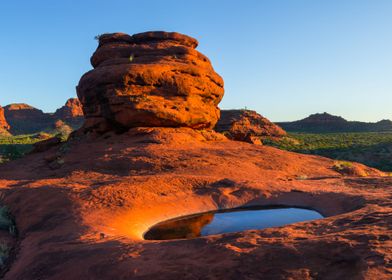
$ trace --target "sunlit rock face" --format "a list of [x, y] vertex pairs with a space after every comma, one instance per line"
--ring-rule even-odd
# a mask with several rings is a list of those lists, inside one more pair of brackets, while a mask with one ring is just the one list
[[215, 130], [224, 134], [229, 138], [233, 140], [247, 142], [255, 144], [262, 144], [263, 140], [268, 139], [280, 139], [287, 134], [282, 128], [268, 120], [268, 119], [259, 114], [255, 111], [249, 110], [221, 110], [221, 117], [216, 125]]
[[54, 114], [54, 118], [57, 119], [63, 120], [75, 118], [83, 118], [83, 113], [82, 106], [80, 102], [77, 98], [70, 98], [66, 101], [65, 105], [58, 109], [56, 111]]
[[21, 103], [14, 103], [8, 105], [4, 107], [4, 114], [7, 121], [10, 127], [10, 132], [15, 135], [22, 134], [29, 134], [34, 133], [45, 130], [51, 123], [51, 117], [43, 112], [43, 111], [36, 108], [27, 104]]
[[8, 134], [8, 132], [9, 128], [10, 128], [8, 123], [5, 118], [4, 111], [4, 110], [0, 105], [0, 132], [1, 136], [3, 134]]
[[94, 69], [83, 75], [77, 87], [78, 96], [83, 106], [84, 114], [86, 119], [84, 129], [104, 132], [109, 130], [124, 131], [130, 128], [142, 126], [175, 127], [190, 127], [196, 129], [208, 129], [213, 128], [219, 118], [219, 111], [218, 104], [224, 95], [223, 80], [214, 70], [208, 58], [194, 49], [198, 46], [197, 40], [188, 36], [173, 32], [163, 32], [159, 31], [136, 34], [131, 36], [123, 33], [104, 34], [99, 37], [99, 46], [91, 58], [91, 63]]

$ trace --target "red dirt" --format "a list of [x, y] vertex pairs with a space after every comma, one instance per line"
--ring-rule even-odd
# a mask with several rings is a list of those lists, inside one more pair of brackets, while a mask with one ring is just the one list
[[[215, 133], [184, 128], [135, 128], [123, 134], [108, 133], [100, 136], [88, 135], [76, 135], [66, 144], [0, 166], [0, 189], [4, 204], [9, 205], [19, 231], [17, 253], [4, 279], [362, 279], [391, 279], [392, 216], [391, 189], [392, 178], [379, 171], [354, 163], [367, 177], [344, 176], [333, 170], [334, 161], [322, 157], [297, 154], [269, 147], [231, 141]], [[313, 208], [325, 215], [326, 219], [261, 230], [255, 230], [184, 240], [158, 241], [144, 241], [142, 235], [155, 223], [171, 218], [198, 212], [247, 205], [266, 205], [281, 204]]]

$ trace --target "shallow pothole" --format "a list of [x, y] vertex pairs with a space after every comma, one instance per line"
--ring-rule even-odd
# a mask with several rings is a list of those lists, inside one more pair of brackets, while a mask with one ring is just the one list
[[161, 222], [151, 227], [144, 235], [144, 240], [159, 240], [182, 239], [188, 239], [211, 235], [261, 229], [282, 226], [299, 222], [309, 221], [324, 218], [320, 213], [314, 210], [296, 207], [273, 206], [263, 207], [252, 207], [228, 209], [224, 210], [219, 210], [201, 213], [180, 217]]

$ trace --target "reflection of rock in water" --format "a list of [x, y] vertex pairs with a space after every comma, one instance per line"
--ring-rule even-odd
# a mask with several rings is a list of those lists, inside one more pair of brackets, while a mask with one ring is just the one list
[[165, 222], [157, 225], [152, 228], [145, 234], [144, 238], [147, 240], [165, 240], [172, 239], [193, 238], [200, 237], [202, 228], [206, 225], [212, 222], [214, 215], [213, 213], [205, 213], [207, 214], [200, 215], [193, 217]]

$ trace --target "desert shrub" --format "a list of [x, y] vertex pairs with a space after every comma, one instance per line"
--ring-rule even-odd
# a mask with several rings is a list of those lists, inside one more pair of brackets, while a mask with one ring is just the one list
[[223, 131], [222, 134], [228, 138], [230, 139], [232, 137], [230, 132], [228, 131]]
[[73, 129], [68, 125], [62, 121], [61, 120], [57, 120], [55, 124], [55, 132], [56, 136], [60, 137], [63, 140], [61, 141], [66, 141], [71, 133], [73, 132]]
[[350, 162], [344, 161], [335, 161], [333, 167], [335, 169], [341, 171], [345, 169], [352, 168], [353, 166], [354, 165]]
[[354, 165], [353, 163], [345, 161], [335, 161], [332, 167], [334, 170], [344, 175], [348, 175], [365, 177], [368, 175], [364, 169]]
[[280, 140], [271, 140], [263, 141], [263, 144], [273, 146], [282, 149], [307, 154], [313, 154], [328, 157], [336, 160], [347, 161], [353, 161], [362, 163], [366, 165], [380, 169], [384, 171], [392, 171], [392, 161], [390, 160], [392, 156], [392, 132], [377, 133], [371, 132], [365, 132], [363, 133], [292, 133]]
[[10, 249], [7, 245], [8, 244], [2, 243], [0, 243], [0, 266], [3, 266], [4, 265], [7, 258], [8, 258]]
[[308, 176], [303, 174], [302, 175], [298, 175], [297, 178], [297, 180], [307, 180], [308, 178]]
[[25, 151], [25, 147], [17, 145], [5, 145], [2, 149], [2, 161], [4, 162], [15, 159], [20, 158], [24, 155]]
[[14, 233], [15, 229], [15, 224], [8, 208], [4, 206], [2, 207], [0, 207], [0, 229], [9, 231], [10, 233]]

